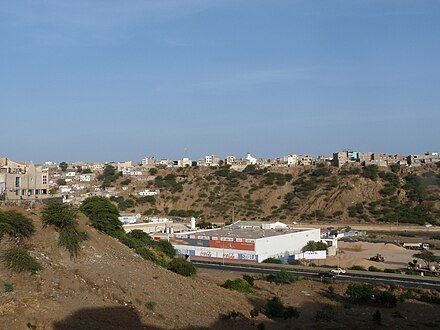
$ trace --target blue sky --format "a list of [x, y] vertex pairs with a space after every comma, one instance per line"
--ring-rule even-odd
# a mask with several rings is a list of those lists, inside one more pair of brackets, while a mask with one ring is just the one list
[[346, 148], [357, 150], [409, 154], [440, 150], [440, 1], [416, 0], [345, 0], [289, 0], [283, 1], [243, 0], [78, 0], [72, 1], [56, 0], [0, 1], [0, 154], [15, 160], [52, 161], [75, 161], [138, 160], [147, 155], [154, 155], [158, 158], [181, 158], [187, 147], [189, 156], [195, 159], [207, 154], [243, 156], [248, 150], [258, 157], [272, 157], [292, 153], [328, 154]]

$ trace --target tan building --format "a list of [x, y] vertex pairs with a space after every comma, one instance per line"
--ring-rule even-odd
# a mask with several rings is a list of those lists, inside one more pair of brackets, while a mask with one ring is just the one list
[[7, 200], [23, 200], [43, 198], [48, 197], [49, 187], [49, 176], [47, 168], [42, 166], [37, 166], [31, 163], [14, 162], [6, 158], [0, 158], [0, 197]]

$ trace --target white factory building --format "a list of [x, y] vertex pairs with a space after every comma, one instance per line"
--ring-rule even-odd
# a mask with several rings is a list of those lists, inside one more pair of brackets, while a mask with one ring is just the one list
[[288, 257], [294, 256], [299, 254], [304, 246], [310, 241], [321, 241], [320, 236], [320, 229], [294, 228], [288, 228], [285, 224], [277, 222], [273, 223], [250, 221], [239, 221], [231, 225], [220, 229], [215, 229], [195, 231], [184, 233], [176, 233], [170, 237], [170, 241], [176, 250], [177, 254], [190, 256], [191, 259], [204, 258], [223, 260], [234, 260], [256, 262], [261, 262], [268, 258], [278, 258], [286, 261]]

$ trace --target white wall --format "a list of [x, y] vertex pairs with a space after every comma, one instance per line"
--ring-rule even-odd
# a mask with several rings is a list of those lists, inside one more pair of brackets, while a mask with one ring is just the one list
[[300, 253], [302, 248], [310, 241], [320, 241], [320, 229], [304, 229], [303, 231], [276, 236], [272, 236], [263, 238], [256, 239], [255, 244], [255, 251], [258, 256], [258, 263], [270, 257], [283, 257]]

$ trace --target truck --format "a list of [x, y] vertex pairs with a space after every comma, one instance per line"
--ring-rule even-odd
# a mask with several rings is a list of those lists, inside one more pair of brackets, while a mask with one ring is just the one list
[[427, 243], [403, 243], [402, 246], [407, 249], [420, 250], [429, 250], [429, 244]]

